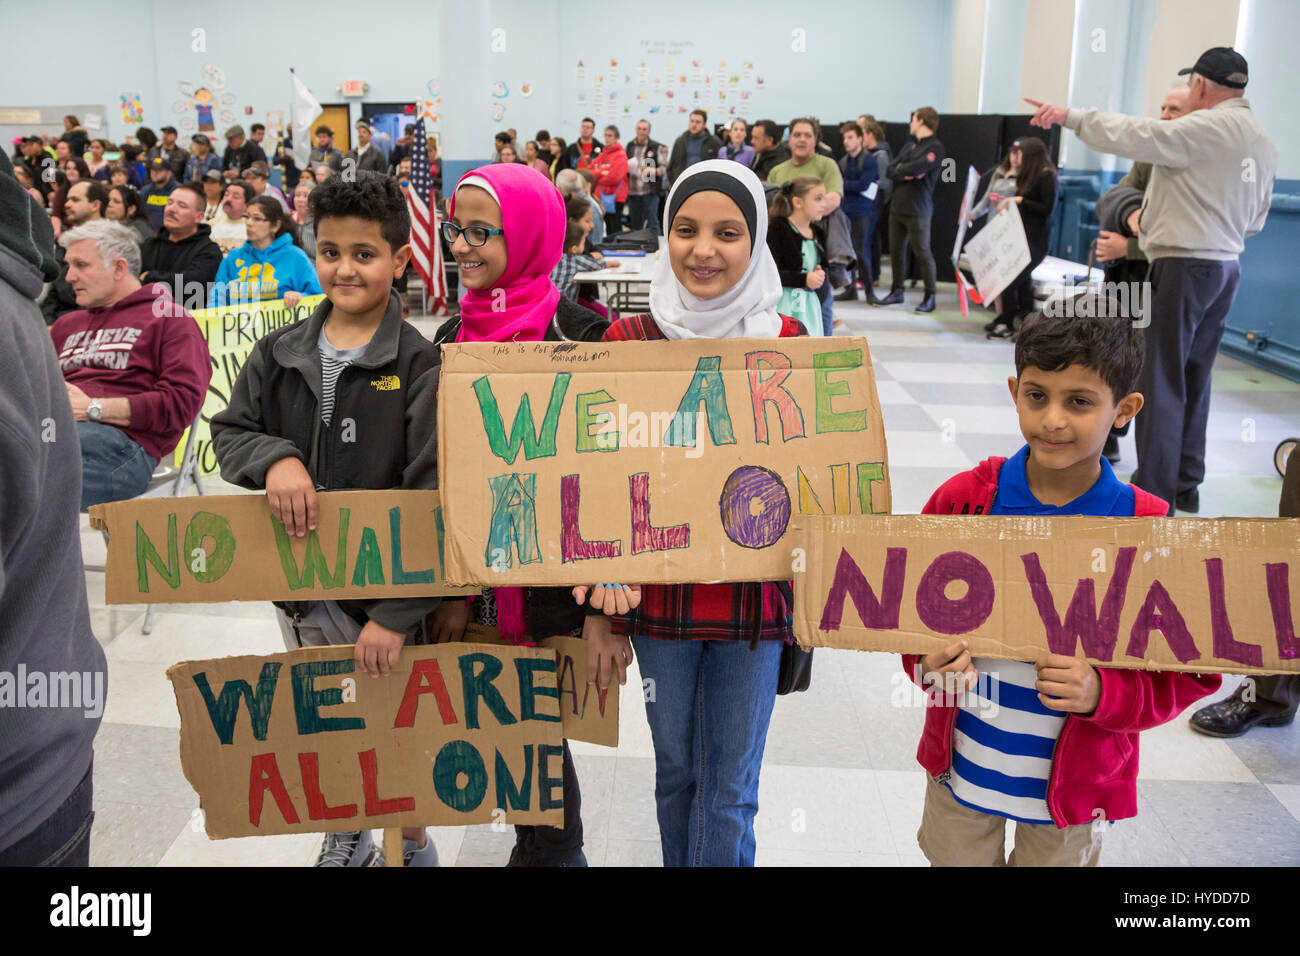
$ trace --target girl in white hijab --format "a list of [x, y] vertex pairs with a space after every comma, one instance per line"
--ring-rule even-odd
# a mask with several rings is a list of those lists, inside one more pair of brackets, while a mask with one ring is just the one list
[[[656, 800], [663, 861], [666, 866], [747, 866], [755, 863], [754, 823], [762, 755], [776, 693], [782, 646], [793, 641], [791, 585], [785, 581], [730, 584], [595, 586], [591, 604], [619, 617], [589, 617], [587, 630], [589, 671], [603, 687], [616, 669], [622, 684], [635, 647], [642, 676], [653, 681], [656, 695], [645, 704], [656, 755]], [[783, 289], [766, 241], [767, 215], [762, 185], [750, 169], [731, 160], [710, 160], [691, 166], [672, 187], [664, 216], [665, 250], [657, 263], [650, 294], [650, 314], [624, 317], [607, 329], [605, 340], [716, 338], [776, 338], [808, 334], [801, 324], [774, 311]], [[587, 588], [576, 588], [575, 598], [585, 600]]]
[[[714, 159], [691, 165], [670, 189], [663, 225], [667, 254], [659, 255], [649, 296], [651, 315], [664, 336], [670, 339], [739, 337], [772, 338], [781, 334], [782, 317], [774, 310], [783, 293], [778, 271], [767, 245], [767, 205], [762, 184], [753, 171], [730, 160]], [[746, 234], [737, 233], [734, 241], [724, 230], [711, 237], [701, 237], [698, 227], [702, 204], [724, 213], [728, 204], [735, 206], [729, 213]], [[700, 276], [699, 270], [723, 264], [729, 251], [732, 260], [718, 277]], [[689, 202], [682, 224], [673, 223]]]

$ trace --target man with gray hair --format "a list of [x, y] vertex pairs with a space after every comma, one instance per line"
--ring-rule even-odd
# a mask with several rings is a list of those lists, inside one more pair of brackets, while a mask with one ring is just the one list
[[1137, 387], [1148, 404], [1135, 423], [1138, 463], [1132, 482], [1184, 512], [1197, 513], [1204, 463], [1212, 368], [1240, 276], [1238, 260], [1246, 238], [1260, 231], [1268, 214], [1278, 154], [1243, 95], [1248, 79], [1247, 60], [1231, 48], [1210, 48], [1179, 75], [1189, 75], [1189, 114], [1171, 122], [1092, 110], [1068, 109], [1028, 99], [1037, 108], [1031, 124], [1048, 129], [1056, 123], [1074, 131], [1085, 144], [1095, 149], [1154, 164], [1139, 220], [1139, 245], [1151, 263], [1148, 278], [1151, 284], [1145, 364]]
[[200, 409], [211, 378], [211, 363], [203, 334], [190, 314], [172, 301], [170, 290], [163, 284], [140, 285], [141, 255], [135, 231], [110, 220], [93, 220], [60, 236], [68, 268], [67, 279], [81, 308], [59, 318], [50, 329], [80, 439], [82, 462], [81, 508], [143, 494], [160, 459], [172, 451]]
[[[15, 674], [82, 675], [84, 687], [100, 689], [93, 701], [83, 695], [79, 706], [34, 706], [29, 699], [0, 706], [0, 867], [88, 866], [92, 819], [92, 745], [102, 717], [105, 655], [91, 630], [76, 506], [81, 492], [72, 412], [36, 298], [44, 284], [59, 275], [51, 223], [43, 208], [14, 179], [9, 157], [0, 150], [0, 503], [0, 672], [14, 690]], [[28, 679], [20, 678], [16, 693], [28, 698]]]

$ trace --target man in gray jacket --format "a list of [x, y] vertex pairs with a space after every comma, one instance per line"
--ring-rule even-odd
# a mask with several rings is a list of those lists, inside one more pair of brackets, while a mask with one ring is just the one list
[[1204, 459], [1212, 367], [1239, 280], [1238, 258], [1246, 238], [1262, 230], [1269, 208], [1278, 154], [1242, 95], [1248, 81], [1247, 61], [1231, 48], [1212, 48], [1179, 75], [1189, 74], [1189, 114], [1173, 122], [1061, 107], [1029, 100], [1036, 108], [1032, 124], [1049, 130], [1053, 123], [1066, 126], [1091, 148], [1154, 164], [1140, 217], [1139, 245], [1150, 262], [1151, 301], [1144, 368], [1138, 386], [1148, 404], [1135, 423], [1138, 463], [1133, 483], [1186, 512], [1199, 511], [1198, 487], [1204, 476]]
[[58, 277], [51, 220], [14, 179], [9, 157], [0, 152], [0, 503], [0, 735], [0, 866], [87, 866], [92, 810], [92, 745], [103, 712], [106, 683], [104, 652], [91, 631], [79, 535], [81, 457], [70, 403], [51, 340], [35, 300], [45, 282]]

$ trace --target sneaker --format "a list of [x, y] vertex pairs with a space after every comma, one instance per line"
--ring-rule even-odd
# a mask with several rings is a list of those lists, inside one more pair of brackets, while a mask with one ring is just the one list
[[[436, 845], [426, 830], [426, 842], [424, 847], [419, 847], [416, 840], [403, 838], [403, 867], [440, 867]], [[369, 858], [364, 865], [368, 867], [386, 867], [386, 856], [382, 842], [374, 844]]]
[[992, 339], [1009, 339], [1013, 337], [1013, 331], [1010, 325], [999, 321], [987, 334], [985, 338]]
[[359, 867], [365, 865], [374, 845], [369, 831], [353, 831], [350, 832], [326, 833], [320, 852], [313, 866], [318, 867]]

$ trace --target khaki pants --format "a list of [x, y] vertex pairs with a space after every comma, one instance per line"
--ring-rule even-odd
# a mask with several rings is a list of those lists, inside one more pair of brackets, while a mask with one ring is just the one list
[[1059, 829], [1053, 824], [1016, 823], [1015, 846], [1008, 860], [1005, 849], [1005, 818], [977, 811], [958, 803], [948, 788], [927, 775], [927, 785], [922, 823], [917, 835], [919, 844], [932, 866], [1096, 866], [1099, 858], [1101, 834], [1086, 824]]

